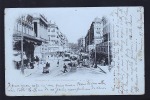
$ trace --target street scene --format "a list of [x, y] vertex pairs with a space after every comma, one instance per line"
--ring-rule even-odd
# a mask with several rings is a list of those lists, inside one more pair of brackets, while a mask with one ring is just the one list
[[118, 95], [131, 94], [143, 94], [144, 92], [144, 43], [144, 9], [141, 5], [137, 7], [73, 7], [39, 8], [10, 8], [5, 10], [5, 74], [5, 88], [8, 96], [14, 96], [19, 95], [23, 96], [30, 95], [101, 95], [113, 95], [120, 94]]
[[[99, 52], [95, 52], [97, 48], [97, 44], [100, 44], [100, 40], [102, 40], [100, 37], [103, 33], [102, 25], [106, 19], [95, 18], [93, 22], [91, 22], [91, 27], [88, 31], [86, 35], [87, 36], [83, 36], [73, 43], [69, 42], [65, 34], [64, 34], [59, 30], [59, 26], [52, 22], [48, 22], [48, 20], [44, 17], [45, 16], [40, 14], [32, 15], [26, 14], [28, 15], [23, 15], [17, 19], [15, 27], [15, 32], [13, 36], [14, 60], [14, 65], [17, 70], [21, 70], [23, 74], [36, 75], [47, 74], [57, 76], [62, 73], [69, 73], [73, 72], [77, 73], [82, 70], [83, 71], [95, 70], [96, 72], [101, 74], [105, 74], [108, 69], [108, 65], [110, 64], [111, 58], [110, 52], [108, 53], [104, 53], [102, 56]], [[108, 39], [105, 39], [104, 42], [108, 43]], [[109, 48], [109, 45], [104, 48], [105, 49]], [[104, 69], [100, 67], [105, 65]], [[106, 35], [110, 33], [105, 33]], [[104, 31], [105, 32], [109, 30]], [[97, 30], [96, 32], [94, 31]]]
[[[89, 17], [91, 21], [87, 20], [89, 24], [85, 24], [86, 28], [78, 26], [79, 30], [73, 34], [71, 33], [76, 30], [70, 29], [68, 25], [70, 22], [70, 28], [75, 27], [74, 24], [71, 24], [72, 19], [70, 18], [67, 25], [66, 21], [67, 19], [63, 16], [65, 22], [63, 23], [58, 16], [53, 16], [54, 18], [57, 17], [55, 20], [51, 20], [51, 16], [45, 15], [37, 12], [37, 13], [22, 14], [22, 15], [16, 17], [14, 26], [13, 39], [13, 59], [14, 69], [29, 77], [36, 77], [53, 76], [51, 77], [77, 75], [80, 73], [92, 74], [96, 73], [100, 75], [103, 74], [108, 74], [112, 70], [116, 63], [115, 62], [120, 58], [115, 56], [119, 51], [121, 46], [116, 46], [119, 44], [118, 40], [123, 37], [122, 30], [124, 24], [128, 24], [127, 27], [132, 30], [130, 23], [133, 20], [131, 14], [125, 14], [126, 18], [124, 19], [116, 16], [128, 10], [128, 8], [116, 8], [113, 10], [109, 10], [109, 17], [102, 14], [93, 14], [91, 19], [90, 15]], [[115, 32], [116, 29], [121, 29], [120, 34], [117, 33], [120, 31]], [[129, 37], [132, 38], [132, 34], [129, 29]], [[117, 28], [118, 24], [119, 20], [121, 28]], [[84, 30], [84, 32], [80, 33], [80, 30]], [[77, 18], [76, 14], [73, 18]], [[61, 23], [60, 27], [57, 23]], [[76, 23], [79, 24], [80, 20]], [[125, 54], [123, 50], [121, 52]], [[122, 56], [118, 54], [117, 56]], [[128, 39], [128, 35], [126, 38]], [[67, 27], [66, 29], [65, 24]], [[83, 14], [81, 17], [82, 18]], [[65, 32], [62, 31], [67, 31]], [[122, 43], [124, 42], [119, 42]]]

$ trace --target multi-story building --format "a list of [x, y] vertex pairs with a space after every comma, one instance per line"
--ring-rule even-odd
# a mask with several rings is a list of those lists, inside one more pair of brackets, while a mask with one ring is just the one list
[[64, 34], [63, 34], [60, 32], [59, 31], [58, 37], [59, 47], [59, 51], [62, 52], [63, 52], [64, 47], [65, 43], [63, 42], [65, 42], [64, 38], [65, 40]]
[[60, 53], [64, 52], [67, 47], [68, 43], [68, 41], [66, 37], [63, 33], [61, 33], [58, 27], [55, 23], [51, 23], [51, 21], [48, 26], [48, 32], [49, 42], [48, 49], [48, 53], [51, 55], [62, 54]]
[[92, 49], [95, 50], [96, 46], [96, 44], [98, 44], [103, 40], [101, 39], [102, 33], [102, 29], [103, 31], [102, 26], [103, 28], [102, 20], [100, 18], [96, 17], [92, 23], [89, 30], [88, 30], [87, 34], [85, 38], [85, 46], [86, 52], [88, 52], [92, 50]]
[[85, 37], [85, 51], [88, 52], [90, 51], [89, 46], [90, 45], [92, 44], [91, 40], [93, 40], [89, 38], [91, 37], [90, 31], [89, 29]]
[[48, 26], [48, 35], [49, 39], [48, 52], [50, 55], [55, 55], [55, 53], [59, 51], [59, 31], [58, 26], [54, 23], [49, 23]]
[[77, 53], [79, 49], [78, 44], [76, 43], [68, 43], [69, 51], [69, 52], [73, 53]]
[[82, 35], [82, 37], [78, 39], [78, 43], [79, 51], [85, 52], [85, 39]]
[[47, 43], [48, 39], [48, 31], [47, 33], [48, 26], [48, 22], [44, 15], [39, 14], [35, 14], [33, 15], [34, 21], [33, 19], [34, 28], [34, 32], [38, 38], [46, 39], [44, 40], [46, 41], [42, 42], [42, 45], [41, 46], [37, 46], [36, 45], [35, 50], [34, 54], [40, 58], [45, 59], [46, 59], [47, 48], [48, 42]]
[[28, 59], [28, 62], [32, 62], [34, 61], [34, 57], [36, 53], [35, 53], [36, 51], [40, 52], [37, 50], [35, 50], [39, 48], [42, 43], [46, 42], [47, 38], [46, 27], [47, 29], [46, 20], [41, 16], [43, 15], [39, 15], [39, 17], [37, 17], [30, 15], [24, 15], [20, 17], [16, 20], [16, 21], [14, 29], [13, 38], [13, 44], [14, 50], [19, 52], [20, 54], [21, 52], [21, 41], [23, 41], [23, 48], [24, 56], [27, 56], [23, 59]]
[[68, 40], [66, 36], [64, 34], [64, 40], [63, 38], [64, 44], [64, 52], [70, 51], [69, 50]]
[[103, 32], [101, 36], [101, 40], [99, 44], [97, 44], [96, 49], [98, 56], [98, 60], [100, 61], [105, 60], [105, 64], [108, 64], [108, 62], [111, 62], [111, 56], [112, 58], [111, 53], [111, 46], [110, 39], [112, 39], [110, 36], [111, 32], [110, 34], [111, 30], [110, 29], [110, 24], [111, 24], [108, 18], [106, 17], [102, 17], [103, 28]]

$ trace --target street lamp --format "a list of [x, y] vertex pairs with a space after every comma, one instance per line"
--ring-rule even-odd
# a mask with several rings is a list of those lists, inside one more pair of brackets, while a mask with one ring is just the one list
[[109, 36], [109, 32], [108, 35], [108, 67], [110, 64], [110, 58], [109, 54], [110, 56], [109, 51], [110, 47], [109, 49], [109, 41], [110, 43], [109, 38], [110, 40]]
[[88, 47], [89, 53], [89, 67], [90, 65], [90, 34], [88, 30], [89, 38], [89, 43]]
[[22, 31], [21, 34], [21, 71], [23, 75], [24, 73], [24, 66], [23, 62], [24, 64], [23, 59], [23, 15], [21, 18]]
[[96, 57], [96, 38], [94, 37], [95, 50], [95, 66], [93, 67], [97, 68], [97, 64]]
[[110, 46], [109, 48], [110, 44], [110, 30], [111, 32], [110, 27], [110, 23], [108, 24], [109, 26], [108, 39], [108, 69], [110, 72], [111, 69], [111, 67], [110, 64], [111, 66], [110, 61], [110, 51], [109, 53], [110, 49]]

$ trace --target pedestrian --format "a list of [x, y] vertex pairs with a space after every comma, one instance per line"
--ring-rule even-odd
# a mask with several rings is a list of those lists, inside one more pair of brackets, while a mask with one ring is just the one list
[[19, 69], [19, 63], [17, 61], [16, 64], [17, 69]]
[[50, 63], [47, 62], [46, 65], [47, 69], [48, 68], [50, 67]]
[[75, 67], [75, 63], [73, 63], [73, 67]]
[[78, 65], [80, 64], [79, 59], [77, 59]]
[[95, 64], [94, 68], [97, 68], [97, 62], [95, 62]]
[[71, 68], [73, 64], [70, 60], [70, 64], [69, 62], [68, 64]]
[[102, 61], [102, 65], [105, 66], [105, 58], [103, 58]]
[[37, 65], [39, 65], [39, 57], [37, 55], [36, 58]]
[[58, 59], [57, 66], [58, 68], [59, 66], [59, 61]]
[[49, 71], [50, 63], [47, 62], [45, 67], [43, 67], [43, 73], [49, 73]]
[[68, 72], [67, 69], [67, 67], [64, 63], [63, 69], [64, 67], [64, 72], [62, 73]]
[[34, 68], [33, 62], [30, 62], [30, 65], [31, 69], [35, 69]]

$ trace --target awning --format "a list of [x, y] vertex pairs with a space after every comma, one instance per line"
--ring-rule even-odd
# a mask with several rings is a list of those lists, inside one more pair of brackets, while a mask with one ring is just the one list
[[[43, 42], [47, 43], [46, 39], [39, 38], [31, 35], [25, 34], [23, 34], [23, 38], [27, 40], [30, 40], [32, 42], [36, 42], [37, 44], [41, 44]], [[17, 41], [17, 40], [21, 40], [21, 34], [17, 33], [18, 34], [13, 34], [13, 39]]]

